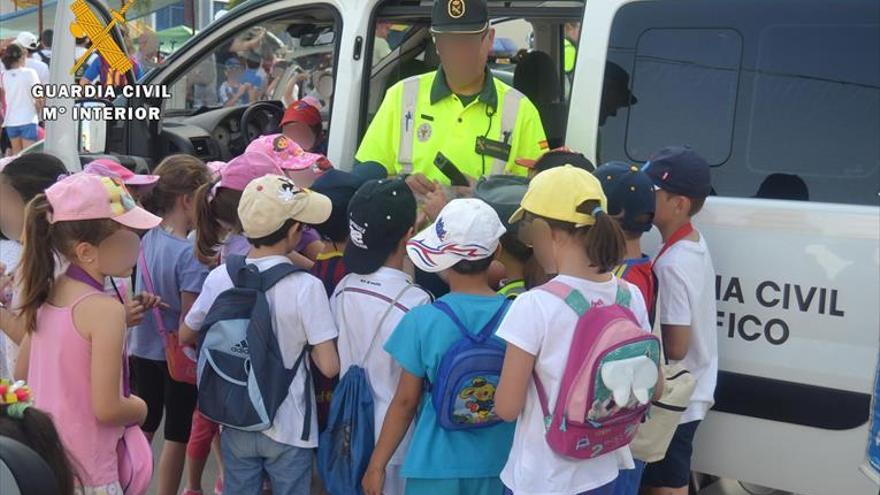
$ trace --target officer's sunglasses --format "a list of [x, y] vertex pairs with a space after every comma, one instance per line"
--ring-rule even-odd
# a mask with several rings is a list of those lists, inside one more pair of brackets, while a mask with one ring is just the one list
[[488, 35], [489, 30], [487, 29], [480, 33], [470, 34], [435, 34], [433, 37], [435, 45], [439, 51], [458, 49], [474, 48], [482, 44]]

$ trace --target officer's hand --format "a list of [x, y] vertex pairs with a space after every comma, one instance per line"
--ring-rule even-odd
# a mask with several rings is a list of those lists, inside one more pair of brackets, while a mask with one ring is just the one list
[[406, 183], [410, 188], [414, 194], [424, 196], [436, 189], [436, 187], [434, 183], [427, 179], [425, 175], [419, 173], [417, 174], [412, 174], [406, 178]]
[[476, 181], [472, 178], [468, 177], [469, 186], [452, 186], [452, 189], [455, 193], [456, 198], [470, 198], [474, 196], [474, 190], [476, 185]]
[[425, 214], [428, 218], [428, 220], [432, 222], [436, 220], [442, 210], [448, 202], [448, 199], [443, 188], [436, 185], [435, 190], [426, 194], [426, 201], [423, 208]]

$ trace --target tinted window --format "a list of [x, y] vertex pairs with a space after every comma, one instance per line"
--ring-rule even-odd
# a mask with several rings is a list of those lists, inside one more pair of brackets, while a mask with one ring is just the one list
[[880, 176], [880, 24], [880, 4], [874, 0], [835, 2], [814, 0], [765, 2], [749, 1], [722, 2], [684, 1], [635, 3], [624, 6], [615, 18], [610, 39], [598, 148], [600, 161], [620, 159], [644, 162], [654, 150], [669, 144], [690, 144], [713, 164], [713, 183], [719, 196], [793, 199], [877, 205]]
[[[627, 132], [626, 151], [631, 160], [646, 161], [652, 152], [670, 143], [687, 143], [699, 150], [711, 164], [716, 165], [725, 162], [730, 153], [742, 44], [740, 36], [734, 30], [672, 29], [650, 29], [638, 38], [633, 75], [633, 94], [638, 95], [636, 104], [632, 106]], [[662, 119], [664, 126], [655, 125]]]

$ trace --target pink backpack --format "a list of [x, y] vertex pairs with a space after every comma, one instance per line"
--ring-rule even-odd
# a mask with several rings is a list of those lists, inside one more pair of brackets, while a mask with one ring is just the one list
[[655, 336], [641, 328], [629, 307], [631, 296], [627, 283], [619, 279], [615, 304], [607, 305], [588, 302], [579, 291], [561, 282], [552, 281], [539, 288], [562, 299], [579, 317], [572, 340], [555, 407], [551, 412], [544, 386], [536, 373], [534, 377], [545, 421], [545, 438], [552, 450], [560, 455], [577, 459], [591, 459], [627, 445], [632, 441], [647, 411], [657, 382], [660, 357], [660, 342]]

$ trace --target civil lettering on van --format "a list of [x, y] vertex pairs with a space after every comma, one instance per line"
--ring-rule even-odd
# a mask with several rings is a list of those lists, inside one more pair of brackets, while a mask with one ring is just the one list
[[738, 276], [728, 277], [718, 274], [715, 285], [716, 299], [717, 303], [737, 304], [752, 308], [761, 307], [773, 310], [771, 315], [758, 315], [739, 311], [719, 309], [717, 313], [717, 324], [719, 329], [724, 331], [730, 339], [741, 339], [747, 342], [754, 342], [763, 340], [772, 345], [781, 345], [787, 342], [793, 331], [785, 315], [794, 312], [805, 313], [834, 318], [843, 318], [845, 314], [839, 290], [833, 288], [810, 286], [795, 283], [766, 280], [753, 284], [744, 284]]

